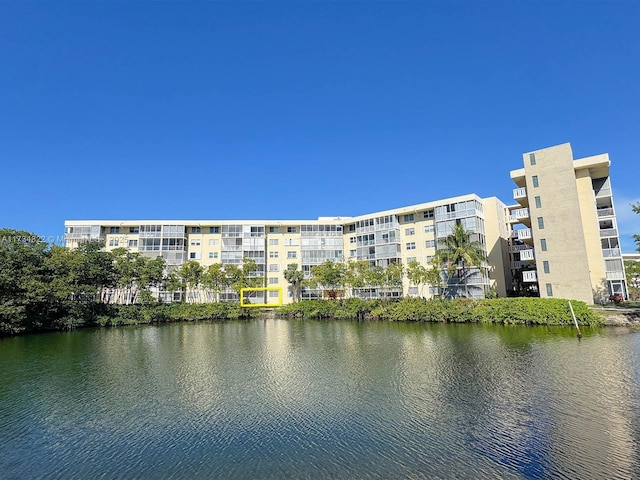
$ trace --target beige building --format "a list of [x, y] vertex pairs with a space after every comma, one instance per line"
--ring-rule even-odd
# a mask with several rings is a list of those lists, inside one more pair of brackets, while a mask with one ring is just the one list
[[[288, 285], [282, 274], [289, 264], [296, 263], [308, 279], [311, 275], [311, 268], [328, 260], [339, 262], [364, 260], [381, 267], [399, 262], [407, 266], [412, 260], [427, 266], [435, 254], [437, 241], [450, 233], [454, 223], [463, 223], [485, 247], [489, 261], [485, 268], [471, 270], [464, 290], [472, 297], [481, 298], [490, 286], [495, 287], [499, 294], [505, 296], [507, 285], [504, 274], [508, 271], [509, 259], [504, 254], [509, 234], [506, 217], [507, 207], [496, 198], [483, 199], [471, 194], [452, 198], [353, 217], [321, 217], [316, 220], [242, 220], [230, 221], [202, 220], [198, 221], [156, 220], [66, 221], [66, 245], [72, 248], [85, 241], [97, 240], [105, 242], [107, 250], [124, 247], [150, 257], [163, 256], [169, 269], [195, 259], [205, 267], [213, 263], [241, 264], [244, 257], [257, 261], [258, 269], [255, 275], [266, 278], [266, 286], [282, 287], [286, 293]], [[358, 289], [351, 294], [364, 298], [397, 297], [408, 295], [431, 297], [435, 291], [422, 291], [405, 278], [402, 289], [385, 290], [379, 287]], [[322, 290], [307, 288], [302, 291], [303, 299], [322, 298]], [[459, 287], [451, 286], [447, 289], [450, 295], [460, 295]], [[235, 299], [235, 294], [229, 290], [222, 295], [225, 300]], [[277, 300], [277, 292], [270, 292], [272, 303]], [[285, 294], [284, 303], [291, 302], [291, 295]]]
[[[83, 241], [99, 240], [105, 242], [107, 250], [124, 247], [149, 257], [163, 256], [169, 270], [194, 259], [206, 267], [214, 263], [241, 264], [244, 257], [252, 259], [259, 265], [255, 276], [264, 277], [266, 286], [288, 288], [283, 273], [289, 264], [296, 263], [308, 279], [312, 267], [326, 261], [343, 262], [364, 260], [383, 268], [393, 262], [407, 265], [413, 261], [428, 266], [436, 251], [438, 241], [450, 234], [454, 224], [461, 222], [485, 248], [488, 264], [470, 271], [462, 291], [457, 278], [450, 281], [445, 293], [450, 296], [466, 295], [481, 299], [490, 287], [500, 296], [525, 294], [582, 300], [588, 303], [608, 298], [611, 293], [627, 294], [609, 175], [609, 160], [606, 154], [574, 160], [569, 143], [524, 154], [524, 168], [510, 172], [517, 187], [514, 192], [515, 205], [507, 206], [495, 197], [483, 198], [471, 194], [353, 217], [321, 217], [316, 220], [195, 220], [126, 220], [66, 221], [66, 245], [73, 248]], [[415, 296], [431, 297], [436, 291], [409, 284], [406, 275], [402, 289], [364, 288], [349, 293], [364, 298]], [[321, 298], [324, 291], [308, 288], [302, 291], [303, 298]], [[236, 298], [233, 291], [223, 293], [224, 301]], [[277, 292], [270, 292], [270, 302], [276, 302]], [[284, 295], [284, 303], [292, 301], [290, 295]]]
[[509, 207], [512, 236], [510, 248], [514, 285], [521, 290], [538, 291], [541, 297], [555, 297], [581, 300], [590, 303], [604, 301], [612, 294], [619, 293], [627, 297], [624, 271], [609, 174], [609, 156], [605, 154], [575, 160], [569, 143], [523, 154], [524, 168], [511, 171], [511, 177], [518, 187], [513, 192], [518, 205]]

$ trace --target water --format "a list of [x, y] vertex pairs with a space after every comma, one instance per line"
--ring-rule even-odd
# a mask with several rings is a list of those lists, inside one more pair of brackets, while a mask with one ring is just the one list
[[571, 329], [490, 326], [261, 320], [249, 322], [182, 324], [79, 331], [0, 339], [0, 478], [463, 478], [640, 478], [640, 334], [623, 329], [588, 330], [580, 343]]

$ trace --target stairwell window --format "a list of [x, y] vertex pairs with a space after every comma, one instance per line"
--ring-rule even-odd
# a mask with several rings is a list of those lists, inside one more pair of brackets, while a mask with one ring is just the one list
[[547, 251], [547, 243], [546, 239], [542, 238], [544, 239], [540, 239], [540, 243], [541, 251]]
[[545, 274], [549, 274], [550, 272], [550, 270], [549, 261], [543, 261], [543, 270]]
[[541, 208], [541, 198], [540, 196], [536, 196], [534, 199], [536, 208]]
[[544, 229], [544, 222], [543, 217], [537, 217], [538, 227], [540, 230]]
[[553, 295], [552, 284], [548, 283], [545, 284], [546, 289], [546, 293], [548, 297], [552, 297]]
[[533, 175], [535, 176], [532, 176], [532, 183], [534, 188], [540, 187], [539, 186], [539, 180], [537, 175]]
[[532, 166], [536, 165], [536, 162], [535, 153], [530, 153], [529, 156], [530, 165]]

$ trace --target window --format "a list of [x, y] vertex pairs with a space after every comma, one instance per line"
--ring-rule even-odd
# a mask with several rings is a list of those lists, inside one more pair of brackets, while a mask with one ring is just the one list
[[191, 259], [199, 260], [201, 257], [201, 256], [200, 252], [190, 252], [189, 257]]
[[424, 228], [424, 232], [426, 233], [430, 233], [434, 232], [435, 228], [436, 227], [432, 224], [428, 225], [427, 224]]
[[130, 227], [129, 230], [130, 233], [137, 234], [139, 233], [139, 227]]
[[269, 297], [271, 298], [275, 298], [279, 297], [279, 292], [277, 291], [269, 291]]
[[214, 259], [218, 258], [218, 252], [209, 252], [208, 256], [210, 259]]
[[356, 251], [354, 248], [353, 250], [349, 250], [349, 256], [354, 257], [356, 256]]
[[217, 234], [220, 233], [220, 227], [216, 226], [214, 227], [210, 227], [209, 229], [209, 233], [213, 233]]
[[279, 244], [279, 240], [277, 239], [269, 239], [269, 245], [277, 245]]
[[539, 182], [538, 177], [539, 176], [535, 175], [533, 176], [532, 177], [532, 183], [534, 188], [540, 187], [539, 186]]
[[544, 222], [543, 217], [538, 217], [537, 219], [538, 225], [539, 230], [544, 229]]
[[120, 227], [110, 227], [110, 232], [108, 232], [112, 234], [116, 234], [120, 233]]
[[406, 248], [407, 250], [411, 250], [416, 249], [416, 245], [415, 242], [410, 242], [406, 243]]
[[532, 166], [536, 165], [536, 162], [535, 153], [530, 153], [529, 156], [530, 165]]
[[278, 258], [278, 252], [276, 251], [270, 251], [269, 253], [269, 257], [272, 258]]
[[109, 243], [109, 247], [110, 246], [118, 247], [119, 245], [119, 240], [117, 239], [110, 239]]
[[413, 287], [409, 287], [408, 292], [409, 295], [418, 295], [418, 287], [412, 286]]
[[269, 277], [268, 282], [271, 285], [278, 284], [279, 280], [278, 277]]
[[547, 283], [545, 285], [546, 289], [546, 293], [548, 297], [552, 297], [553, 296], [552, 285], [553, 284]]
[[191, 233], [201, 233], [201, 227], [191, 227]]
[[138, 245], [138, 240], [129, 240], [128, 242], [128, 246], [131, 247], [137, 247]]
[[287, 258], [289, 259], [293, 259], [297, 258], [297, 252], [295, 251], [287, 251]]
[[405, 235], [410, 236], [415, 234], [415, 229], [413, 228], [408, 228], [406, 229], [405, 230]]
[[543, 261], [543, 270], [545, 274], [549, 274], [550, 273], [549, 262], [550, 261]]
[[546, 239], [540, 239], [540, 243], [541, 251], [547, 251], [547, 244]]
[[411, 264], [409, 263], [413, 262], [417, 261], [417, 257], [408, 257], [407, 260], [407, 264]]
[[279, 227], [278, 227], [273, 226], [269, 227], [269, 233], [279, 233], [280, 231]]
[[289, 239], [285, 239], [285, 245], [288, 246], [298, 246], [298, 239], [290, 238]]
[[296, 233], [297, 231], [297, 227], [293, 226], [289, 226], [288, 228], [287, 226], [287, 233]]
[[219, 239], [210, 239], [209, 242], [209, 246], [218, 246], [219, 244]]
[[404, 221], [407, 222], [414, 221], [414, 215], [412, 214], [407, 214], [405, 215], [404, 216]]
[[429, 219], [434, 218], [434, 212], [433, 210], [429, 210], [424, 212], [423, 217], [425, 219]]
[[269, 271], [271, 272], [275, 272], [279, 271], [279, 265], [275, 264], [270, 264], [269, 267]]
[[427, 240], [425, 243], [425, 247], [430, 248], [432, 248], [436, 246], [436, 244], [435, 240]]
[[194, 239], [190, 241], [190, 245], [193, 246], [200, 246], [201, 242], [199, 239]]
[[428, 255], [426, 258], [426, 262], [429, 263], [434, 259], [434, 256], [432, 255]]
[[535, 202], [535, 207], [537, 208], [541, 208], [541, 197], [539, 196], [537, 196], [534, 198]]
[[349, 242], [353, 244], [357, 243], [356, 242], [356, 238], [357, 237], [353, 236], [349, 238]]

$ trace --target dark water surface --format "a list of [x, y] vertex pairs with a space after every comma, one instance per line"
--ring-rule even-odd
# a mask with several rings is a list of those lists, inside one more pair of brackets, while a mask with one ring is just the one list
[[640, 478], [640, 333], [622, 329], [590, 330], [579, 343], [571, 329], [460, 325], [259, 320], [250, 322], [182, 324], [79, 331], [0, 339], [0, 478], [568, 478]]

